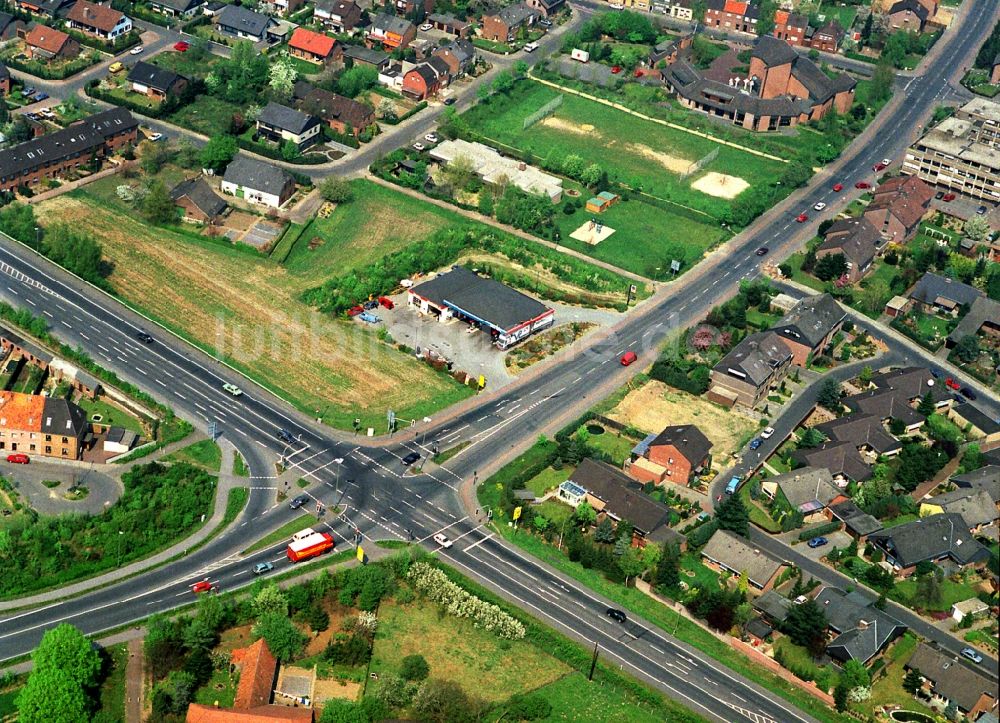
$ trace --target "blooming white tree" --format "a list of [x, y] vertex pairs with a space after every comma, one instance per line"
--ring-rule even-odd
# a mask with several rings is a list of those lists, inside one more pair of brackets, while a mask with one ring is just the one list
[[297, 72], [287, 52], [283, 52], [272, 61], [269, 72], [269, 85], [272, 91], [280, 98], [285, 99], [289, 98], [292, 94], [297, 77]]
[[448, 579], [444, 572], [427, 563], [419, 562], [412, 565], [407, 576], [413, 586], [425, 596], [441, 605], [448, 614], [470, 619], [477, 628], [482, 628], [506, 639], [522, 639], [526, 632], [523, 624], [497, 606], [482, 600]]

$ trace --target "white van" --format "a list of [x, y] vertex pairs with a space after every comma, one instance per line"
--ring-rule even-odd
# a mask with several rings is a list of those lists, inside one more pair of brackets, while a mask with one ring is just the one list
[[312, 528], [307, 528], [293, 534], [292, 541], [298, 541], [316, 533]]
[[536, 50], [539, 46], [537, 42], [529, 42], [523, 48], [525, 52], [530, 53]]

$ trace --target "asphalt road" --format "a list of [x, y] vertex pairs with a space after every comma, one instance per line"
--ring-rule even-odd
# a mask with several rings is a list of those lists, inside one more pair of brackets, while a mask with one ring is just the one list
[[[768, 244], [774, 253], [791, 252], [815, 231], [794, 223], [795, 209], [851, 194], [834, 194], [821, 179], [729, 244], [728, 253], [713, 257], [625, 319], [609, 336], [595, 339], [585, 350], [551, 363], [500, 394], [489, 395], [427, 427], [424, 447], [411, 440], [359, 447], [353, 439], [319, 427], [230, 370], [12, 242], [0, 242], [0, 297], [48, 317], [54, 333], [70, 344], [86, 349], [94, 358], [203, 426], [215, 420], [221, 433], [255, 461], [254, 476], [267, 477], [267, 463], [282, 454], [301, 475], [319, 481], [310, 493], [329, 507], [340, 504], [345, 513], [331, 525], [340, 541], [357, 527], [366, 537], [405, 539], [408, 528], [420, 540], [441, 529], [459, 542], [444, 554], [474, 578], [581, 640], [596, 641], [625, 667], [671, 695], [692, 689], [687, 703], [714, 720], [809, 720], [733, 673], [718, 672], [716, 664], [697, 651], [679, 652], [669, 637], [640, 620], [623, 630], [603, 617], [606, 601], [566, 580], [545, 565], [531, 561], [488, 532], [474, 530], [457, 493], [460, 483], [505, 463], [544, 431], [551, 431], [588, 408], [644, 366], [621, 367], [616, 360], [628, 348], [650, 362], [670, 332], [687, 326], [736, 289], [739, 281], [757, 275], [759, 262], [752, 249]], [[236, 555], [253, 540], [296, 514], [274, 503], [274, 480], [256, 480], [245, 514], [226, 535], [182, 561], [55, 606], [0, 620], [0, 645], [6, 658], [34, 648], [44, 629], [68, 619], [91, 634], [189, 601], [188, 584], [207, 575], [228, 588], [248, 581], [248, 569], [255, 560], [279, 556], [281, 545], [240, 561]], [[969, 20], [943, 37], [944, 52], [905, 89], [906, 102], [875, 121], [881, 129], [915, 128], [949, 90], [948, 78], [991, 28], [998, 2], [972, 3]], [[831, 169], [840, 179], [870, 178], [870, 166], [882, 157], [898, 157], [910, 138], [902, 133], [882, 132], [852, 146]], [[444, 466], [405, 475], [400, 458], [413, 449], [425, 454], [434, 441], [444, 450], [463, 441], [469, 444]], [[231, 398], [220, 389], [229, 380], [245, 389], [243, 397]], [[301, 441], [285, 446], [275, 437], [278, 428], [285, 428]], [[139, 327], [151, 332], [157, 341], [145, 346], [133, 338]], [[559, 607], [575, 612], [577, 619], [552, 612]]]

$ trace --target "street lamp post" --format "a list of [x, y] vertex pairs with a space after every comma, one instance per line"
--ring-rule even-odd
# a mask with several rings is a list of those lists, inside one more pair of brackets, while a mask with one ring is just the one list
[[336, 490], [338, 497], [340, 493], [339, 490], [339, 479], [342, 463], [343, 465], [344, 459], [342, 458], [336, 458], [332, 461], [337, 465], [336, 470]]
[[121, 567], [122, 545], [122, 538], [124, 534], [123, 530], [118, 530], [118, 556], [117, 567]]

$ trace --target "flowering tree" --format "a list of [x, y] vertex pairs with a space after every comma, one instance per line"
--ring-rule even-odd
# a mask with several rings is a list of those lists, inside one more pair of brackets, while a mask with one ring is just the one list
[[447, 577], [443, 571], [427, 563], [417, 562], [412, 565], [407, 575], [408, 579], [417, 590], [433, 601], [441, 605], [447, 613], [472, 620], [475, 627], [485, 629], [507, 639], [522, 639], [526, 632], [523, 624], [497, 606], [486, 602], [466, 591]]

